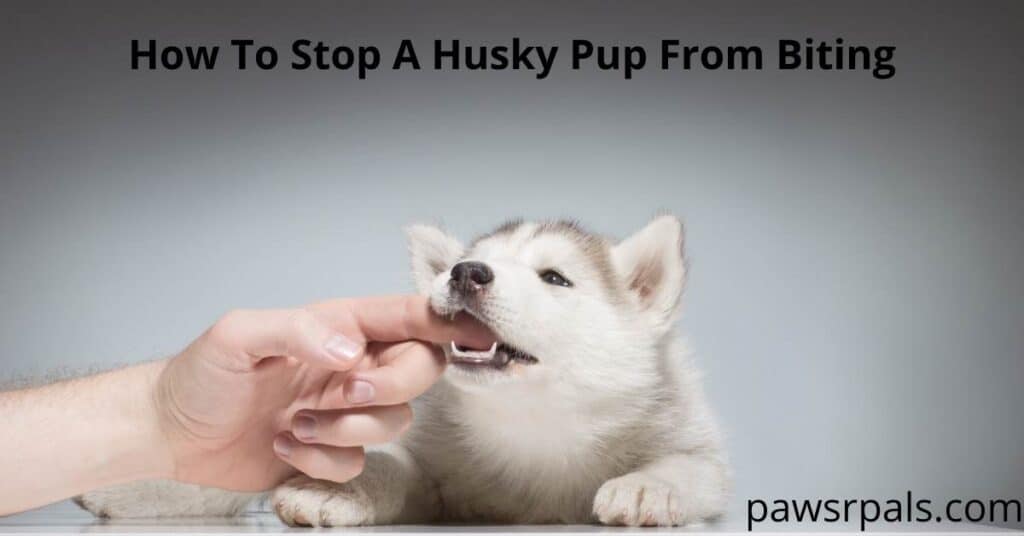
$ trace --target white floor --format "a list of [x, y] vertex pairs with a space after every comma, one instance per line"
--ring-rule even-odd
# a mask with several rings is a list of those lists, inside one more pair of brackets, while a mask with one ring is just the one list
[[[274, 514], [267, 512], [255, 512], [230, 519], [100, 520], [69, 502], [63, 502], [40, 509], [8, 517], [0, 517], [0, 534], [68, 534], [77, 533], [138, 534], [150, 535], [192, 533], [250, 533], [273, 534], [304, 532], [405, 533], [450, 533], [462, 536], [475, 533], [495, 534], [499, 533], [564, 534], [606, 532], [707, 533], [724, 534], [749, 534], [744, 520], [726, 520], [707, 526], [681, 529], [632, 529], [585, 525], [503, 526], [391, 526], [325, 529], [299, 529], [287, 527], [280, 523]], [[874, 533], [918, 533], [969, 534], [1011, 532], [1007, 529], [978, 525], [960, 524], [956, 525], [912, 524], [886, 525], [878, 524], [869, 529]], [[858, 527], [822, 523], [791, 525], [762, 525], [755, 532], [831, 533], [846, 532], [858, 532]]]

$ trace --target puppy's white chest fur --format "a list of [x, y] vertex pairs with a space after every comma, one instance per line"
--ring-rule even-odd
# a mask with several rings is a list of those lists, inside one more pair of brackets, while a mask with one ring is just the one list
[[570, 463], [591, 450], [592, 423], [586, 415], [581, 414], [577, 405], [569, 403], [535, 386], [524, 386], [524, 389], [505, 389], [501, 392], [478, 396], [461, 396], [456, 409], [466, 424], [467, 440], [478, 447], [493, 451], [494, 457], [510, 465], [519, 463], [531, 466], [557, 466]]
[[[488, 393], [461, 393], [446, 385], [439, 385], [436, 391], [446, 391], [428, 399], [423, 408], [425, 420], [448, 432], [416, 437], [406, 443], [425, 467], [438, 480], [446, 519], [467, 521], [477, 520], [519, 522], [579, 522], [590, 518], [591, 500], [601, 483], [614, 475], [619, 464], [614, 456], [602, 451], [593, 416], [580, 411], [580, 406], [533, 386], [503, 389]], [[444, 452], [441, 458], [429, 458], [428, 452]]]

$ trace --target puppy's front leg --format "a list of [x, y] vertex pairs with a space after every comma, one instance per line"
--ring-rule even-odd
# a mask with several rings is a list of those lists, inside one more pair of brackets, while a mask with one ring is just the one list
[[292, 479], [274, 490], [271, 502], [282, 521], [293, 526], [352, 526], [406, 523], [424, 523], [434, 520], [440, 512], [440, 500], [436, 486], [424, 473], [408, 451], [399, 445], [391, 444], [377, 450], [367, 452], [364, 470], [359, 476], [349, 482], [339, 483], [313, 479], [303, 475]]
[[667, 456], [642, 467], [636, 471], [607, 481], [599, 489], [594, 500], [593, 513], [601, 523], [609, 525], [650, 526], [678, 526], [718, 517], [724, 512], [728, 498], [730, 483], [726, 464], [716, 454], [686, 454], [680, 453]]
[[259, 494], [236, 492], [166, 480], [153, 480], [129, 483], [91, 491], [73, 499], [78, 505], [99, 517], [120, 518], [176, 517], [210, 517], [233, 516], [243, 511]]

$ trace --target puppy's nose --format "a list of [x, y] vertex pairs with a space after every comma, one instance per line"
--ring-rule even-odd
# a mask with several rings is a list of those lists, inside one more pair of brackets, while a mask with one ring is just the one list
[[451, 270], [451, 283], [462, 289], [473, 289], [475, 290], [487, 285], [493, 281], [494, 277], [493, 271], [484, 263], [475, 261], [466, 261], [455, 264]]

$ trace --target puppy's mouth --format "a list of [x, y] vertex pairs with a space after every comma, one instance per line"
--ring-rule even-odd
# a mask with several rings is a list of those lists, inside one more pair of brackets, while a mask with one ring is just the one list
[[515, 363], [526, 365], [536, 364], [540, 361], [530, 354], [504, 343], [496, 342], [487, 350], [474, 350], [460, 346], [452, 342], [450, 346], [449, 361], [453, 364], [465, 368], [479, 369], [486, 368], [501, 370], [507, 368], [510, 364]]

